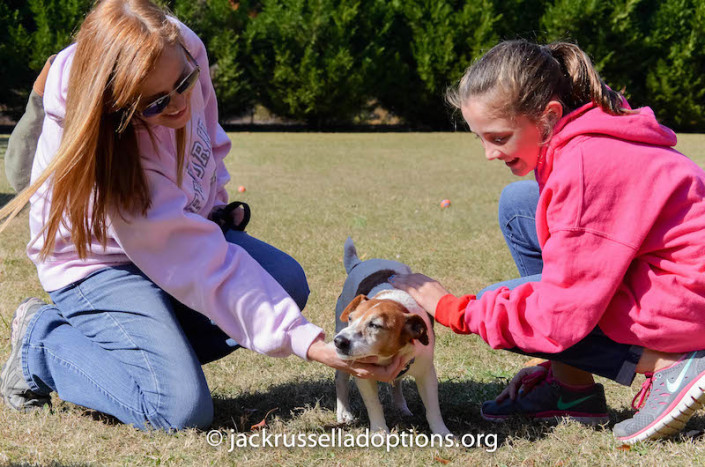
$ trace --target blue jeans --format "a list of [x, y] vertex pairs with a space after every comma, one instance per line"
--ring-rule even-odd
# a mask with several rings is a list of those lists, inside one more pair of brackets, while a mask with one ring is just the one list
[[[213, 421], [213, 404], [201, 365], [225, 356], [239, 346], [206, 317], [178, 302], [158, 287], [132, 264], [101, 269], [82, 280], [50, 293], [55, 305], [44, 306], [31, 321], [23, 342], [22, 357], [24, 375], [33, 391], [45, 395], [55, 390], [61, 399], [111, 415], [140, 429], [155, 428], [169, 430], [193, 427], [205, 428]], [[241, 246], [283, 286], [302, 309], [310, 293], [303, 269], [293, 258], [243, 232], [229, 231], [226, 235], [227, 240]]]
[[[512, 289], [524, 283], [540, 281], [543, 262], [535, 224], [535, 217], [539, 194], [538, 184], [534, 181], [525, 180], [510, 184], [503, 190], [499, 203], [499, 220], [501, 229], [521, 277], [491, 285], [478, 293], [478, 299], [484, 292], [504, 286]], [[597, 327], [589, 335], [569, 348], [559, 353], [529, 353], [517, 348], [508, 349], [514, 352], [560, 362], [588, 372], [602, 376], [628, 386], [632, 383], [635, 376], [635, 369], [643, 351], [641, 347], [618, 343], [612, 340]]]

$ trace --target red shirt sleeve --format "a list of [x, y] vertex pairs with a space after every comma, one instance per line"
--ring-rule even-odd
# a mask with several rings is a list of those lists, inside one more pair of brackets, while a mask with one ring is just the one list
[[458, 298], [451, 294], [446, 294], [439, 302], [436, 308], [435, 316], [436, 321], [443, 325], [452, 329], [455, 333], [462, 334], [470, 334], [471, 332], [465, 320], [465, 312], [469, 302], [476, 299], [475, 295], [467, 295]]

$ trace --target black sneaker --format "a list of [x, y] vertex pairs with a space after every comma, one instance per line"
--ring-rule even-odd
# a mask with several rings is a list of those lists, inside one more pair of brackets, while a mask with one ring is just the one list
[[536, 420], [554, 420], [558, 418], [567, 418], [591, 425], [605, 424], [609, 421], [604, 390], [602, 384], [595, 384], [583, 390], [572, 390], [561, 385], [554, 379], [550, 370], [540, 376], [541, 380], [535, 383], [534, 388], [527, 392], [520, 391], [515, 400], [508, 398], [499, 403], [493, 400], [484, 402], [481, 411], [482, 418], [488, 421], [501, 422], [513, 417], [526, 417]]
[[21, 344], [26, 333], [27, 327], [32, 318], [46, 303], [38, 298], [30, 298], [21, 303], [15, 312], [12, 323], [11, 340], [12, 349], [10, 356], [4, 366], [0, 375], [0, 393], [5, 403], [14, 410], [25, 412], [47, 405], [51, 406], [51, 400], [49, 395], [37, 394], [31, 390], [23, 375], [21, 359]]

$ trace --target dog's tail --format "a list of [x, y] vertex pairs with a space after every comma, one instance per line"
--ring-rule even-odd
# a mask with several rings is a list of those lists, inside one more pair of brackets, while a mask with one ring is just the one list
[[352, 239], [348, 237], [344, 245], [344, 249], [343, 262], [346, 272], [349, 274], [354, 267], [361, 262], [357, 255], [356, 249]]

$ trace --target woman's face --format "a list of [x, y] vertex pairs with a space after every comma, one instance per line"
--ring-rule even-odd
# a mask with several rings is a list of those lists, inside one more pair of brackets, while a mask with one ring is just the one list
[[485, 157], [489, 160], [499, 159], [507, 165], [514, 175], [524, 176], [536, 168], [538, 161], [542, 139], [541, 131], [537, 125], [524, 115], [502, 117], [496, 116], [496, 111], [488, 100], [480, 97], [471, 99], [462, 106], [461, 111], [472, 132], [476, 134], [482, 143], [485, 153]]
[[140, 116], [144, 121], [154, 125], [160, 125], [174, 129], [183, 128], [191, 117], [191, 109], [190, 100], [192, 88], [182, 94], [173, 92], [194, 69], [195, 65], [189, 60], [185, 51], [181, 45], [176, 44], [167, 47], [157, 61], [153, 69], [139, 88], [145, 106], [166, 95], [170, 95], [170, 101], [161, 113], [151, 116]]

